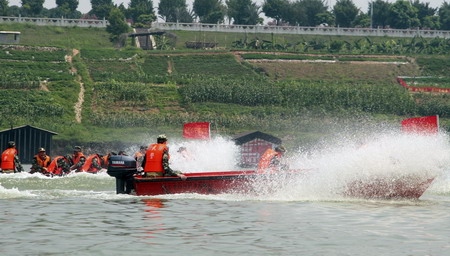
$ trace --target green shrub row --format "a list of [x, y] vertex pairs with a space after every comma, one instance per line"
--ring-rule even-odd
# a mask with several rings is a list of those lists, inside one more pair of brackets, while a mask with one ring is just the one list
[[242, 65], [236, 60], [232, 54], [209, 54], [205, 55], [151, 55], [139, 60], [125, 61], [121, 62], [115, 61], [88, 61], [87, 65], [93, 81], [108, 81], [113, 80], [127, 82], [164, 83], [172, 81], [180, 81], [180, 82], [191, 77], [220, 76], [231, 75], [235, 77], [255, 76], [255, 73], [249, 68]]
[[0, 108], [0, 115], [5, 122], [9, 122], [18, 123], [22, 120], [33, 121], [45, 119], [48, 120], [58, 120], [56, 118], [60, 118], [64, 113], [64, 108], [52, 98], [49, 92], [38, 91], [34, 90], [30, 91], [4, 90], [0, 90], [0, 104], [3, 108]]
[[11, 74], [14, 76], [20, 75], [26, 80], [35, 81], [50, 80], [48, 81], [65, 80], [72, 80], [74, 79], [73, 75], [69, 73], [69, 65], [66, 63], [35, 62], [0, 62], [0, 72], [2, 75]]
[[62, 49], [61, 50], [53, 51], [31, 50], [16, 50], [5, 48], [0, 49], [0, 59], [9, 60], [33, 61], [40, 61], [51, 62], [55, 61], [60, 62], [64, 62], [65, 60], [66, 51]]
[[405, 89], [398, 86], [386, 85], [351, 84], [345, 83], [319, 82], [306, 82], [302, 81], [269, 83], [263, 80], [239, 80], [219, 78], [220, 79], [206, 79], [182, 86], [180, 89], [180, 93], [186, 102], [215, 102], [240, 104], [249, 106], [268, 105], [276, 105], [291, 108], [300, 108], [319, 107], [325, 110], [332, 110], [338, 108], [343, 108], [347, 109], [351, 108], [369, 112], [378, 113], [406, 114], [414, 112], [414, 102]]
[[322, 38], [316, 38], [308, 40], [283, 42], [279, 43], [274, 40], [261, 40], [257, 37], [250, 39], [246, 38], [237, 40], [232, 43], [232, 47], [236, 49], [259, 50], [268, 50], [310, 53], [328, 53], [351, 54], [395, 54], [399, 55], [414, 54], [448, 54], [450, 51], [450, 39], [438, 38], [428, 39], [420, 37], [396, 39], [388, 39], [375, 41], [374, 39], [368, 37], [355, 40], [338, 40]]
[[446, 93], [438, 94], [425, 94], [419, 93], [421, 94], [414, 94], [414, 98], [416, 99], [418, 111], [418, 114], [422, 116], [437, 115], [441, 117], [450, 118], [450, 94]]
[[417, 64], [423, 69], [424, 75], [434, 75], [439, 76], [443, 75], [447, 77], [450, 77], [450, 56], [442, 56], [438, 57], [417, 57], [416, 60]]
[[30, 80], [30, 78], [22, 75], [24, 74], [16, 71], [14, 71], [5, 73], [1, 71], [0, 72], [0, 88], [5, 89], [38, 89], [40, 85], [39, 81], [35, 80]]

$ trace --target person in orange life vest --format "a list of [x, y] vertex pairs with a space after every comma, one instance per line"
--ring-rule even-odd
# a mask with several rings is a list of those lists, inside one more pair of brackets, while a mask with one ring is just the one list
[[170, 160], [169, 150], [167, 146], [167, 137], [164, 135], [159, 135], [157, 138], [157, 143], [149, 146], [143, 159], [142, 165], [144, 168], [144, 177], [179, 177], [184, 181], [187, 177], [180, 172], [172, 170], [169, 166], [169, 158]]
[[279, 145], [274, 150], [271, 148], [267, 149], [260, 159], [258, 166], [258, 172], [261, 173], [268, 172], [266, 171], [272, 172], [283, 167], [285, 167], [281, 164], [281, 160], [282, 156], [286, 151], [286, 150], [283, 145]]
[[103, 165], [104, 165], [103, 160], [104, 162], [103, 156], [98, 154], [89, 155], [81, 169], [82, 171], [92, 173], [96, 173], [101, 170]]
[[110, 156], [115, 155], [117, 155], [117, 153], [113, 152], [111, 152], [106, 155], [102, 157], [102, 168], [103, 168], [107, 169], [109, 164], [109, 160]]
[[80, 146], [75, 146], [74, 148], [74, 152], [72, 156], [72, 164], [73, 164], [70, 168], [70, 170], [75, 170], [73, 171], [78, 172], [82, 171], [81, 169], [86, 161], [86, 157], [84, 155], [81, 151], [82, 151]]
[[134, 156], [134, 157], [136, 161], [136, 167], [138, 171], [142, 171], [143, 170], [142, 163], [144, 157], [146, 152], [147, 148], [146, 146], [140, 146], [140, 150], [135, 153]]
[[49, 175], [57, 175], [59, 176], [64, 175], [70, 173], [70, 168], [72, 164], [72, 156], [68, 154], [66, 154], [68, 155], [55, 157], [51, 162], [47, 169]]
[[38, 154], [33, 157], [32, 161], [32, 165], [30, 171], [30, 173], [34, 173], [38, 172], [44, 174], [46, 174], [48, 171], [48, 166], [50, 165], [51, 161], [51, 160], [50, 156], [46, 155], [46, 153], [45, 149], [41, 147], [41, 148], [38, 149]]
[[24, 171], [19, 159], [18, 154], [16, 147], [16, 145], [14, 141], [10, 141], [9, 143], [8, 141], [8, 148], [1, 154], [0, 163], [0, 169], [2, 173], [9, 173], [20, 172]]

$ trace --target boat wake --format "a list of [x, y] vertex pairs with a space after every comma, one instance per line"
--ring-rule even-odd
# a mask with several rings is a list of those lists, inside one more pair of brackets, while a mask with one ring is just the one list
[[[380, 180], [387, 181], [386, 185], [401, 182], [404, 187], [412, 187], [417, 183], [417, 179], [425, 180], [431, 177], [434, 181], [424, 194], [450, 196], [450, 150], [449, 137], [445, 134], [434, 136], [419, 136], [389, 133], [376, 136], [367, 136], [363, 144], [358, 140], [347, 140], [311, 150], [300, 148], [295, 152], [290, 152], [287, 159], [291, 169], [303, 170], [297, 175], [287, 175], [283, 173], [272, 175], [271, 179], [263, 178], [256, 178], [249, 183], [248, 193], [239, 192], [217, 195], [180, 194], [174, 195], [149, 196], [170, 199], [189, 198], [213, 200], [302, 201], [331, 201], [356, 200], [349, 197], [349, 192], [364, 191], [369, 187], [380, 187]], [[21, 198], [92, 198], [118, 200], [134, 198], [128, 195], [115, 195], [115, 179], [102, 172], [98, 174], [78, 173], [62, 177], [51, 178], [38, 174], [21, 173], [0, 175], [0, 199]], [[214, 165], [217, 171], [231, 171], [237, 169], [235, 160], [238, 153], [237, 147], [230, 141], [221, 138], [207, 142], [174, 143], [174, 147], [183, 146], [190, 148], [196, 158], [182, 168], [190, 166], [196, 170], [191, 172], [209, 171]], [[173, 166], [182, 166], [182, 159], [173, 152]], [[393, 189], [388, 187], [383, 189], [383, 194]], [[198, 154], [203, 149], [206, 154]], [[384, 196], [373, 196], [377, 198]]]

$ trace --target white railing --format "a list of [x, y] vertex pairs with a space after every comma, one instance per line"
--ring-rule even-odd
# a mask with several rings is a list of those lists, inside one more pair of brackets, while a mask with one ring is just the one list
[[249, 33], [263, 33], [286, 34], [297, 34], [320, 35], [353, 36], [367, 36], [408, 37], [421, 36], [425, 38], [433, 38], [437, 37], [444, 38], [450, 38], [450, 31], [438, 30], [403, 29], [382, 29], [360, 28], [321, 27], [280, 26], [256, 25], [235, 25], [213, 24], [191, 23], [159, 23], [157, 22], [152, 24], [152, 29], [171, 30], [200, 31], [213, 32], [226, 32]]
[[110, 24], [108, 21], [104, 19], [103, 20], [85, 19], [76, 19], [54, 18], [46, 18], [24, 17], [12, 17], [0, 16], [0, 23], [31, 23], [36, 25], [45, 26], [66, 26], [89, 27], [96, 27], [103, 28]]

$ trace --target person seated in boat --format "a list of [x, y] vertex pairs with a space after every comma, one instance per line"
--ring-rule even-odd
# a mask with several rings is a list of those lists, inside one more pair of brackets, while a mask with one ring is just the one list
[[85, 162], [86, 162], [86, 158], [82, 152], [82, 150], [80, 146], [76, 146], [75, 145], [74, 150], [72, 157], [72, 164], [73, 164], [70, 168], [71, 171], [79, 172], [82, 171], [82, 168]]
[[275, 147], [275, 149], [270, 148], [266, 150], [264, 154], [262, 156], [258, 164], [258, 173], [274, 172], [275, 171], [286, 168], [286, 166], [281, 163], [281, 160], [283, 155], [286, 151], [285, 147], [282, 145], [278, 145], [280, 146]]
[[188, 151], [186, 147], [180, 147], [177, 152], [181, 154], [181, 155], [186, 161], [190, 161], [194, 160], [194, 158], [190, 152]]
[[69, 173], [70, 173], [70, 168], [72, 165], [72, 155], [68, 154], [64, 156], [58, 156], [53, 159], [47, 169], [49, 175], [55, 176], [53, 175], [60, 176], [65, 175]]
[[144, 168], [144, 177], [180, 177], [183, 181], [187, 177], [180, 172], [172, 170], [169, 166], [169, 161], [170, 157], [169, 153], [169, 149], [167, 146], [167, 137], [164, 135], [159, 135], [157, 138], [157, 143], [149, 146], [143, 159], [142, 164]]
[[140, 146], [139, 152], [138, 150], [134, 155], [134, 157], [136, 161], [136, 167], [138, 171], [141, 171], [143, 169], [142, 164], [143, 159], [147, 150], [147, 147], [145, 146]]
[[20, 162], [17, 149], [16, 150], [16, 145], [14, 141], [9, 141], [8, 144], [7, 149], [1, 154], [0, 163], [0, 172], [3, 173], [11, 173], [20, 172], [24, 171], [24, 170]]
[[37, 173], [47, 174], [48, 172], [48, 166], [50, 165], [51, 161], [51, 157], [46, 154], [46, 150], [42, 147], [38, 149], [38, 154], [33, 157], [32, 161], [32, 165], [30, 169], [30, 173], [34, 173], [39, 172]]
[[105, 161], [104, 160], [102, 155], [98, 154], [95, 154], [88, 156], [85, 163], [84, 164], [81, 169], [84, 172], [92, 173], [95, 174], [103, 168], [101, 167], [105, 164], [101, 162]]
[[103, 159], [102, 162], [102, 168], [107, 169], [109, 164], [109, 160], [110, 156], [115, 155], [117, 155], [117, 153], [113, 152], [111, 152], [101, 158]]

